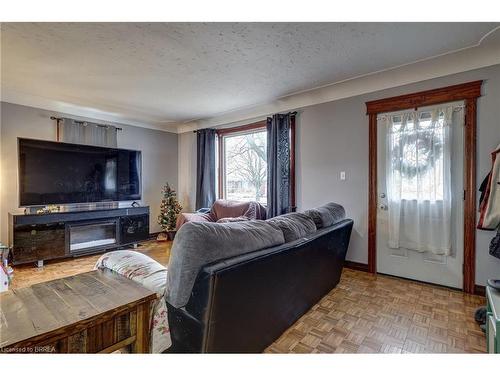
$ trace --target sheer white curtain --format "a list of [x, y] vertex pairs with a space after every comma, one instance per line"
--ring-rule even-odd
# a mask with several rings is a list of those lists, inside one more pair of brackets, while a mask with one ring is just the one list
[[450, 255], [451, 247], [451, 140], [453, 105], [424, 110], [412, 111], [386, 115], [387, 132], [386, 148], [386, 180], [388, 204], [389, 236], [388, 244], [392, 249], [401, 247], [422, 252], [428, 251], [443, 255]]
[[117, 147], [117, 128], [110, 125], [104, 125], [88, 122], [77, 121], [69, 118], [63, 118], [58, 120], [59, 134], [59, 141], [63, 142], [79, 144], [84, 144], [109, 147]]

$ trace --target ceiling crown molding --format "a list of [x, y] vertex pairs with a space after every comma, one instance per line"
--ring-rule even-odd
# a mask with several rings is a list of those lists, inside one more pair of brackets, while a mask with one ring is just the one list
[[134, 119], [121, 115], [119, 108], [112, 108], [108, 105], [106, 111], [96, 109], [95, 106], [89, 106], [87, 107], [73, 104], [67, 101], [58, 101], [35, 95], [25, 93], [2, 86], [0, 101], [5, 102], [52, 111], [56, 114], [65, 114], [127, 125], [163, 131], [176, 133], [178, 124], [161, 121], [143, 114], [137, 116], [138, 119]]

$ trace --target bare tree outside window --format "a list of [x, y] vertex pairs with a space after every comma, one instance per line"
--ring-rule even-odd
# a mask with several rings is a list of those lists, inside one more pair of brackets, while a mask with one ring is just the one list
[[265, 204], [267, 203], [267, 134], [265, 130], [261, 131], [225, 137], [224, 142], [225, 172], [225, 197], [229, 199], [243, 201], [256, 201]]

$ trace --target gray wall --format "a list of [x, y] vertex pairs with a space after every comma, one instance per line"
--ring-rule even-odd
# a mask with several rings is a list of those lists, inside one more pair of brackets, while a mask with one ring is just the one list
[[[490, 153], [500, 142], [500, 120], [497, 113], [500, 109], [500, 64], [491, 67], [444, 77], [391, 89], [299, 109], [297, 124], [297, 203], [299, 210], [310, 208], [332, 200], [344, 205], [349, 216], [353, 218], [355, 222], [347, 259], [363, 263], [367, 263], [368, 177], [368, 121], [365, 104], [366, 101], [451, 85], [481, 79], [485, 80], [482, 91], [483, 95], [478, 102], [478, 127], [477, 142], [478, 152], [477, 181], [478, 186], [491, 168]], [[182, 200], [187, 210], [192, 209], [194, 204], [196, 138], [191, 131], [179, 135], [180, 152], [179, 163], [179, 187]], [[488, 255], [488, 247], [494, 232], [477, 231], [476, 283], [484, 286], [488, 277], [500, 277], [500, 260]], [[340, 171], [346, 171], [346, 181], [340, 181]]]
[[[8, 243], [8, 212], [23, 212], [18, 207], [17, 146], [17, 137], [23, 137], [47, 140], [56, 140], [56, 126], [54, 121], [50, 120], [50, 116], [57, 115], [70, 117], [85, 120], [93, 120], [67, 114], [57, 113], [36, 108], [1, 102], [0, 148], [1, 164], [0, 221], [0, 242]], [[156, 222], [161, 198], [161, 188], [166, 181], [176, 187], [178, 182], [178, 155], [177, 134], [120, 124], [116, 124], [124, 130], [118, 133], [118, 147], [122, 148], [137, 149], [142, 151], [142, 186], [143, 192], [142, 203], [151, 206], [150, 225], [150, 232], [156, 232], [161, 229]]]
[[[365, 104], [366, 101], [446, 86], [481, 79], [485, 80], [483, 85], [482, 96], [478, 101], [478, 123], [477, 146], [478, 151], [477, 180], [478, 187], [491, 168], [490, 153], [500, 142], [500, 119], [498, 115], [500, 108], [500, 65], [450, 76], [328, 103], [307, 107], [301, 110], [297, 126], [297, 154], [298, 208], [303, 209], [315, 206], [327, 201], [335, 201], [345, 205], [348, 215], [355, 220], [355, 224], [347, 259], [363, 263], [367, 263], [368, 177], [368, 121]], [[494, 233], [478, 230], [476, 242], [476, 284], [485, 285], [487, 278], [500, 277], [500, 260], [488, 255], [488, 247]], [[346, 171], [346, 181], [341, 181], [339, 177], [340, 171]]]

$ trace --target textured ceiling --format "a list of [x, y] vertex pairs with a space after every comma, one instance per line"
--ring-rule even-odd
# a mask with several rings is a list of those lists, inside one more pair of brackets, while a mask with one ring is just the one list
[[284, 96], [472, 46], [497, 25], [492, 23], [151, 23], [3, 23], [1, 27], [1, 57], [2, 89], [4, 93], [16, 93], [16, 97], [27, 95], [58, 103], [65, 103], [137, 122], [146, 122], [173, 131], [176, 123], [212, 117], [230, 111], [268, 102]]

